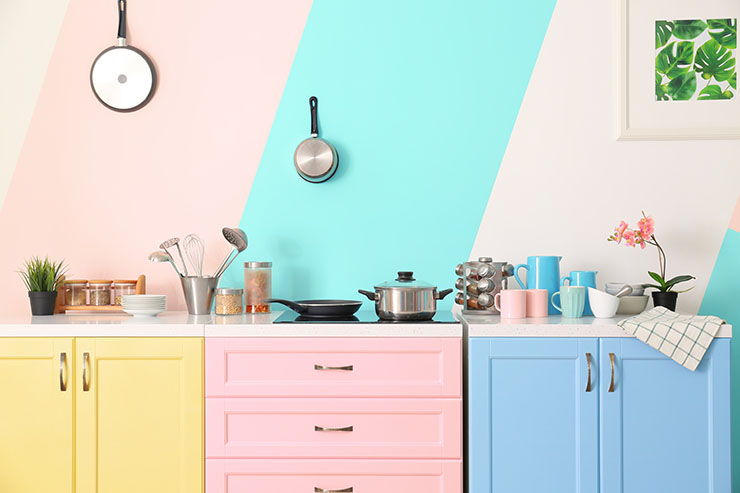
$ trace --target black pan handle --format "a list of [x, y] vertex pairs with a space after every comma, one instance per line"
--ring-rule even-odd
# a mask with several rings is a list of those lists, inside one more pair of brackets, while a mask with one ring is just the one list
[[437, 299], [440, 300], [444, 299], [446, 296], [453, 292], [453, 289], [444, 289], [446, 290], [439, 291], [437, 294]]
[[376, 301], [376, 293], [360, 289], [358, 289], [358, 292], [361, 294], [365, 295], [366, 297], [372, 301]]
[[118, 4], [119, 21], [118, 30], [118, 38], [126, 38], [126, 0], [117, 0]]
[[317, 109], [318, 101], [317, 97], [313, 96], [309, 98], [309, 102], [311, 115], [311, 133], [312, 137], [318, 137]]
[[302, 305], [289, 300], [273, 298], [269, 298], [264, 300], [265, 303], [279, 303], [284, 305], [290, 308], [299, 314], [303, 314], [307, 311], [306, 307]]

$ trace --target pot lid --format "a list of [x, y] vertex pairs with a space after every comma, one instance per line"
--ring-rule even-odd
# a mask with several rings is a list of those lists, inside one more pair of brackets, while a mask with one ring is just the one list
[[436, 286], [426, 282], [417, 280], [413, 276], [413, 271], [398, 271], [398, 277], [393, 281], [387, 281], [375, 286], [377, 288], [415, 288], [436, 289]]

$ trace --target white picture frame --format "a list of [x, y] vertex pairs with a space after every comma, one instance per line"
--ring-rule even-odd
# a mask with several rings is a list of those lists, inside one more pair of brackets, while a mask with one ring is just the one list
[[612, 0], [614, 8], [614, 52], [616, 135], [617, 140], [690, 140], [713, 139], [740, 139], [740, 92], [733, 99], [722, 101], [656, 101], [654, 81], [655, 69], [654, 40], [656, 19], [689, 19], [740, 18], [740, 0]]

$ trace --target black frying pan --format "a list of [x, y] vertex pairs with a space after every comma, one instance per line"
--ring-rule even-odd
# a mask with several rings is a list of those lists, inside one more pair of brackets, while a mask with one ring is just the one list
[[140, 50], [127, 44], [126, 39], [126, 0], [117, 0], [119, 19], [119, 23], [117, 36], [118, 40], [117, 45], [108, 48], [99, 54], [92, 65], [90, 73], [90, 81], [94, 94], [103, 105], [115, 111], [128, 112], [138, 110], [147, 104], [154, 94], [157, 78], [153, 63], [147, 55]]
[[264, 300], [267, 303], [279, 303], [287, 306], [302, 316], [307, 318], [328, 319], [349, 317], [359, 310], [363, 301], [345, 300], [303, 300], [295, 302], [283, 299], [271, 298]]

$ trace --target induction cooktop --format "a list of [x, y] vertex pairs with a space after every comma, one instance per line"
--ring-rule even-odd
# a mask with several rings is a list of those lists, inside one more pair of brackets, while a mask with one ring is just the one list
[[279, 316], [273, 323], [304, 323], [337, 324], [358, 323], [362, 324], [369, 323], [392, 324], [412, 324], [459, 323], [455, 319], [451, 311], [438, 311], [431, 320], [419, 321], [388, 321], [379, 319], [374, 310], [360, 310], [351, 317], [339, 319], [320, 319], [304, 317], [292, 311], [287, 311]]

